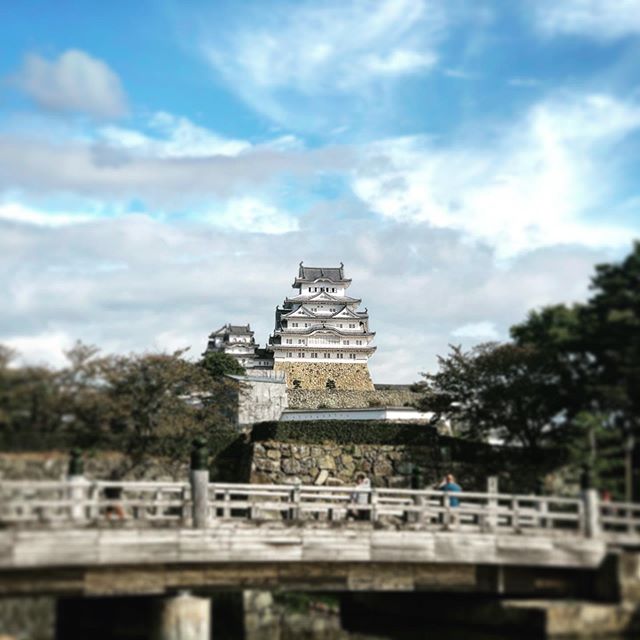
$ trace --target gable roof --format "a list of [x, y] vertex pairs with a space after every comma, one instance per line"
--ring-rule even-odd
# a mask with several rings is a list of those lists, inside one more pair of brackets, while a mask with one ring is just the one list
[[250, 328], [250, 324], [244, 325], [232, 325], [228, 323], [224, 325], [219, 329], [213, 332], [210, 335], [243, 334], [253, 334]]
[[325, 292], [318, 292], [310, 296], [301, 294], [285, 300], [285, 302], [301, 303], [310, 304], [314, 302], [331, 302], [339, 305], [343, 305], [346, 303], [359, 303], [362, 301], [356, 298], [352, 298], [348, 296], [338, 296]]
[[309, 267], [303, 266], [303, 262], [300, 262], [298, 275], [295, 279], [293, 287], [298, 288], [301, 283], [311, 283], [320, 280], [335, 282], [351, 283], [351, 280], [344, 277], [344, 266], [341, 262], [339, 267]]

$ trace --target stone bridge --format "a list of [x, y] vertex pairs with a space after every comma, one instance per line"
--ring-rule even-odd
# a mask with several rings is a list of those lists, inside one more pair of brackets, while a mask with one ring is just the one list
[[61, 482], [3, 482], [0, 488], [0, 594], [97, 594], [169, 593], [184, 589], [209, 590], [239, 588], [310, 590], [427, 590], [530, 594], [578, 593], [597, 580], [609, 554], [640, 549], [640, 504], [601, 502], [593, 489], [578, 498], [462, 492], [453, 495], [433, 490], [371, 489], [293, 485], [210, 484], [207, 471], [192, 471], [191, 482], [92, 482], [76, 476]]
[[[605, 632], [636, 629], [640, 594], [640, 506], [636, 503], [600, 502], [596, 492], [590, 489], [577, 498], [464, 492], [453, 494], [427, 490], [209, 483], [207, 471], [191, 471], [190, 482], [135, 482], [89, 481], [78, 475], [61, 482], [4, 481], [0, 486], [0, 597], [45, 595], [63, 599], [91, 596], [160, 596], [150, 638], [208, 639], [211, 608], [207, 597], [214, 592], [251, 590], [336, 591], [344, 604], [364, 592], [431, 594], [485, 594], [505, 604], [510, 597], [530, 599], [514, 601], [518, 617], [532, 615], [521, 603], [573, 598], [584, 604], [557, 604], [543, 612], [542, 628], [573, 632], [580, 629], [575, 620], [600, 620], [596, 629]], [[506, 619], [515, 619], [511, 608]]]

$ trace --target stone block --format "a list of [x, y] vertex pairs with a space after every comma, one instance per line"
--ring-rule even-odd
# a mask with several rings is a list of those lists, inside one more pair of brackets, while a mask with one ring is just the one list
[[321, 469], [331, 470], [335, 470], [336, 468], [335, 458], [330, 455], [326, 455], [321, 457], [318, 461], [318, 467]]

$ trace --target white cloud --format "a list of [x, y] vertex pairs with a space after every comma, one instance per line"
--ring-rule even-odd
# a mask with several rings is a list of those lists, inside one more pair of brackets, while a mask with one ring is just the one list
[[64, 352], [69, 350], [74, 345], [74, 340], [63, 331], [51, 330], [31, 335], [15, 335], [5, 338], [2, 342], [19, 353], [15, 364], [47, 364], [56, 367], [61, 367], [67, 362]]
[[[159, 157], [141, 152], [146, 148], [149, 154], [156, 148], [136, 136], [118, 146], [81, 141], [65, 141], [56, 144], [27, 137], [0, 135], [0, 191], [14, 191], [39, 197], [71, 194], [79, 200], [84, 198], [114, 206], [129, 202], [133, 199], [144, 201], [145, 205], [160, 211], [202, 209], [212, 198], [229, 197], [239, 192], [252, 192], [285, 176], [289, 179], [312, 175], [319, 171], [341, 171], [352, 161], [351, 150], [326, 147], [308, 150], [296, 148], [291, 139], [281, 139], [273, 145], [266, 143], [234, 155]], [[125, 144], [130, 145], [138, 151], [125, 149]]]
[[607, 167], [600, 155], [640, 126], [640, 107], [601, 94], [544, 101], [533, 107], [525, 117], [490, 140], [457, 140], [447, 147], [422, 138], [406, 138], [383, 141], [372, 146], [353, 182], [354, 191], [371, 209], [388, 218], [464, 231], [469, 237], [494, 245], [502, 258], [544, 246], [573, 243], [596, 247], [625, 245], [634, 230], [605, 222], [585, 222], [582, 217], [599, 204], [608, 192]]
[[611, 40], [626, 36], [640, 34], [640, 0], [537, 0], [534, 4], [534, 14], [539, 28], [544, 32], [551, 35], [566, 34], [583, 35], [600, 40]]
[[382, 56], [376, 55], [368, 56], [363, 59], [363, 70], [376, 74], [385, 75], [399, 75], [407, 73], [413, 73], [422, 69], [427, 69], [435, 64], [437, 60], [435, 53], [421, 53], [413, 51], [400, 50], [391, 51], [388, 55]]
[[281, 234], [297, 231], [299, 227], [297, 219], [286, 212], [275, 207], [257, 198], [246, 196], [229, 200], [221, 212], [211, 212], [201, 218], [216, 226], [231, 230], [248, 233]]
[[500, 336], [493, 322], [485, 321], [479, 321], [481, 322], [469, 323], [461, 326], [455, 329], [450, 334], [455, 337], [466, 338], [471, 338], [487, 340], [497, 340]]
[[80, 112], [101, 118], [111, 118], [123, 116], [127, 111], [127, 102], [119, 77], [106, 63], [79, 50], [68, 50], [53, 61], [49, 61], [36, 54], [27, 54], [22, 68], [16, 78], [18, 85], [41, 106], [51, 110]]
[[251, 144], [246, 141], [225, 138], [203, 127], [197, 126], [188, 119], [163, 112], [158, 112], [149, 121], [150, 130], [159, 133], [158, 137], [152, 137], [135, 130], [112, 126], [107, 126], [100, 129], [99, 134], [104, 141], [115, 148], [120, 148], [144, 156], [162, 158], [194, 158], [216, 156], [234, 156], [251, 148]]
[[[345, 3], [338, 0], [322, 2], [265, 3], [257, 13], [245, 14], [239, 25], [232, 23], [221, 29], [217, 20], [215, 29], [201, 34], [201, 52], [232, 89], [254, 108], [275, 120], [289, 125], [298, 116], [299, 124], [311, 128], [313, 120], [309, 112], [316, 112], [324, 106], [317, 102], [318, 97], [336, 95], [362, 97], [363, 91], [374, 84], [398, 77], [427, 72], [436, 65], [438, 57], [436, 48], [443, 36], [447, 22], [443, 2], [439, 0], [357, 0]], [[208, 24], [212, 18], [201, 18], [198, 24]], [[306, 111], [303, 118], [296, 112], [300, 110]], [[297, 103], [297, 99], [304, 100], [304, 107]]]
[[79, 213], [66, 213], [46, 211], [32, 208], [17, 202], [5, 202], [0, 204], [0, 220], [5, 220], [20, 224], [24, 224], [48, 227], [56, 227], [76, 224], [89, 221], [95, 219], [94, 215]]
[[[611, 259], [606, 254], [575, 247], [544, 249], [515, 258], [509, 265], [497, 268], [487, 247], [467, 244], [458, 232], [390, 223], [376, 227], [367, 219], [330, 217], [334, 205], [322, 205], [298, 232], [283, 235], [246, 233], [202, 224], [180, 225], [139, 215], [56, 228], [10, 225], [0, 220], [0, 286], [5, 304], [0, 319], [0, 339], [25, 352], [32, 361], [48, 360], [59, 364], [62, 350], [78, 339], [118, 353], [189, 346], [194, 357], [203, 351], [208, 333], [225, 322], [250, 323], [262, 344], [274, 327], [273, 309], [289, 292], [298, 263], [336, 265], [342, 260], [353, 283], [351, 290], [368, 307], [378, 349], [370, 364], [374, 379], [379, 382], [412, 382], [422, 371], [436, 367], [436, 355], [446, 353], [452, 327], [491, 321], [501, 328], [522, 320], [530, 308], [543, 304], [584, 299], [593, 264]], [[101, 268], [119, 265], [127, 268]]]

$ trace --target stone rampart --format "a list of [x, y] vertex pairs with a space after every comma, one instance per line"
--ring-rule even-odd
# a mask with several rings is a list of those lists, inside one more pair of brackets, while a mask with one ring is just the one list
[[422, 446], [363, 444], [354, 445], [333, 443], [313, 444], [301, 444], [270, 440], [253, 443], [250, 481], [258, 483], [292, 483], [298, 481], [304, 484], [331, 485], [353, 485], [357, 472], [364, 472], [371, 480], [374, 487], [410, 488], [412, 467], [417, 464], [423, 474], [423, 479], [427, 486], [437, 483], [446, 472], [454, 472], [467, 490], [486, 490], [486, 470], [477, 465], [454, 462], [444, 464], [439, 459], [438, 451], [432, 446]]
[[289, 388], [287, 392], [289, 409], [356, 408], [383, 407], [394, 407], [413, 406], [419, 399], [421, 395], [406, 389], [359, 390], [337, 389], [326, 389], [314, 390]]
[[362, 363], [352, 363], [300, 362], [275, 362], [274, 371], [285, 372], [287, 386], [290, 390], [296, 386], [304, 390], [325, 390], [332, 380], [336, 389], [347, 390], [374, 391], [374, 386], [367, 365]]

